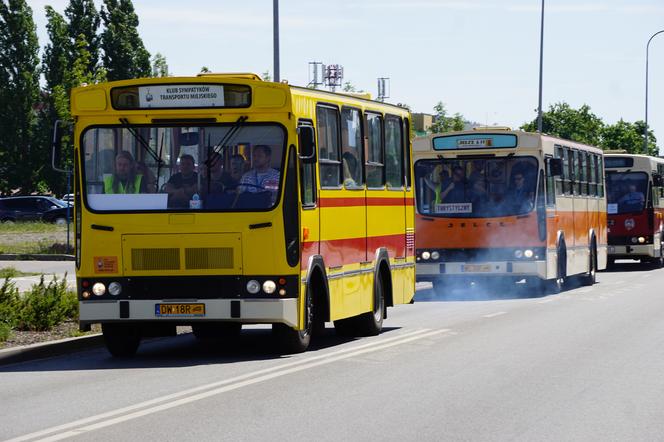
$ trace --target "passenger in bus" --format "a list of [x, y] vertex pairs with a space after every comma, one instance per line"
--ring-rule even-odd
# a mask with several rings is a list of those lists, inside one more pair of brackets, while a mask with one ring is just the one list
[[625, 210], [629, 210], [632, 209], [637, 210], [641, 210], [642, 206], [645, 201], [644, 193], [637, 191], [637, 185], [633, 182], [628, 182], [627, 189], [627, 193], [626, 193], [618, 199], [618, 204], [625, 207]]
[[483, 180], [486, 178], [485, 171], [485, 164], [486, 164], [485, 160], [473, 160], [471, 163], [471, 172], [469, 177], [469, 181], [472, 187], [474, 185], [475, 181], [479, 180]]
[[228, 172], [224, 172], [222, 179], [222, 181], [226, 190], [236, 190], [240, 182], [242, 177], [245, 172], [246, 164], [245, 158], [240, 154], [233, 154], [230, 159], [230, 168]]
[[221, 193], [224, 191], [223, 178], [223, 158], [219, 153], [213, 152], [204, 163], [201, 172], [202, 179], [201, 180], [201, 188], [200, 190], [202, 195]]
[[269, 191], [271, 194], [272, 205], [275, 202], [280, 180], [280, 172], [271, 167], [271, 150], [270, 146], [264, 145], [254, 145], [251, 155], [253, 168], [247, 172], [241, 177], [238, 189], [240, 193], [246, 192], [251, 193], [256, 193]]
[[143, 180], [145, 180], [146, 190], [147, 193], [155, 193], [157, 190], [157, 181], [155, 176], [147, 165], [144, 161], [138, 161], [136, 164], [137, 169], [137, 173], [143, 175]]
[[189, 207], [189, 202], [195, 194], [199, 192], [198, 185], [198, 174], [194, 171], [195, 163], [193, 156], [187, 154], [180, 156], [179, 163], [179, 168], [180, 172], [171, 176], [169, 180], [165, 185], [163, 190], [169, 194], [169, 207], [185, 208]]
[[527, 185], [524, 173], [520, 171], [515, 171], [512, 175], [511, 185], [508, 189], [505, 196], [505, 201], [510, 210], [519, 213], [531, 210], [533, 204], [534, 192]]
[[445, 204], [462, 203], [466, 202], [466, 180], [464, 168], [458, 165], [453, 167], [452, 172], [452, 179], [446, 186], [443, 182], [443, 189], [440, 195], [440, 200]]
[[146, 182], [143, 178], [143, 174], [137, 173], [136, 163], [131, 153], [127, 151], [120, 151], [115, 158], [115, 172], [112, 174], [106, 174], [103, 179], [104, 183], [104, 194], [125, 194], [146, 193]]
[[472, 213], [477, 215], [478, 214], [485, 214], [489, 201], [489, 196], [487, 191], [486, 182], [484, 178], [478, 178], [472, 183], [472, 187], [469, 193], [470, 195], [470, 201], [472, 204]]
[[349, 151], [347, 151], [342, 154], [343, 169], [344, 179], [344, 186], [349, 187], [358, 187], [358, 181], [360, 181], [360, 175], [358, 169], [358, 161], [354, 154]]

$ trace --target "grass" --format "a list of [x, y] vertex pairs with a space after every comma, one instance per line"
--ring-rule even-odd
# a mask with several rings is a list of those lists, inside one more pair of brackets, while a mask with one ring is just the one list
[[0, 279], [13, 278], [25, 276], [32, 276], [39, 275], [42, 273], [30, 272], [24, 272], [20, 271], [13, 267], [8, 267], [4, 268], [0, 268]]
[[0, 235], [9, 234], [36, 233], [51, 233], [66, 232], [66, 225], [57, 225], [52, 223], [36, 222], [17, 222], [15, 223], [0, 223]]
[[[55, 254], [66, 253], [66, 238], [67, 226], [38, 222], [21, 222], [10, 224], [0, 224], [0, 253], [11, 254]], [[73, 226], [70, 226], [70, 247], [73, 247]]]

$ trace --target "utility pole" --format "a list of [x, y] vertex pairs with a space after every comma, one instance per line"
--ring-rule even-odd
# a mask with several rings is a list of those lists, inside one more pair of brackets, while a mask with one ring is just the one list
[[540, 47], [540, 55], [539, 78], [539, 102], [538, 107], [537, 128], [537, 132], [540, 133], [542, 132], [542, 99], [543, 77], [543, 50], [544, 28], [544, 5], [546, 1], [542, 0], [541, 13], [541, 24]]
[[273, 0], [273, 40], [274, 62], [274, 82], [280, 82], [280, 76], [279, 53], [279, 14], [278, 10], [279, 4], [279, 0]]
[[648, 154], [648, 60], [649, 46], [653, 38], [659, 34], [664, 33], [664, 30], [660, 30], [652, 35], [649, 39], [646, 46], [646, 69], [645, 84], [645, 116], [644, 139], [644, 154]]

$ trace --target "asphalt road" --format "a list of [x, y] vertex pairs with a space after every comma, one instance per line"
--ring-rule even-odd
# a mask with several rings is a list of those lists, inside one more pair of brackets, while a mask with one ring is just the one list
[[198, 343], [190, 334], [144, 342], [135, 360], [115, 361], [102, 349], [0, 368], [0, 439], [26, 440], [161, 440], [217, 441], [222, 440], [521, 440], [662, 440], [664, 433], [664, 270], [642, 270], [632, 264], [620, 266], [619, 271], [600, 274], [596, 286], [576, 288], [559, 295], [529, 297], [529, 291], [495, 287], [456, 289], [442, 299], [426, 289], [418, 291], [417, 303], [390, 309], [383, 335], [348, 341], [335, 337], [331, 326], [309, 353], [286, 357], [273, 353], [268, 329], [257, 327], [245, 330], [236, 345]]

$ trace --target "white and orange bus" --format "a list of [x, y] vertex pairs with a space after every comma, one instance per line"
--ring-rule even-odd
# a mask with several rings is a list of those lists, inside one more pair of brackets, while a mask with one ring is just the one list
[[414, 222], [409, 110], [361, 97], [320, 91], [263, 81], [255, 74], [205, 74], [200, 76], [139, 79], [85, 86], [72, 90], [71, 105], [74, 119], [76, 264], [81, 328], [100, 322], [108, 349], [116, 356], [134, 355], [142, 337], [174, 333], [176, 325], [191, 325], [196, 337], [235, 335], [246, 324], [271, 324], [286, 351], [305, 351], [313, 333], [330, 320], [343, 334], [362, 335], [379, 334], [388, 306], [411, 302], [415, 287]]
[[559, 291], [568, 277], [577, 276], [586, 284], [594, 284], [596, 271], [606, 267], [607, 239], [602, 151], [597, 148], [544, 135], [500, 128], [488, 128], [477, 130], [432, 135], [414, 140], [414, 151], [416, 186], [416, 252], [418, 281], [431, 281], [438, 292], [445, 291], [445, 282], [459, 279], [479, 281], [489, 278], [517, 281], [522, 279], [553, 291]]
[[662, 236], [664, 232], [664, 198], [662, 177], [664, 173], [664, 159], [650, 156], [628, 154], [624, 151], [620, 152], [605, 153], [604, 161], [606, 174], [608, 226], [608, 253], [609, 265], [614, 264], [616, 259], [638, 259], [642, 263], [654, 264], [659, 267], [664, 266], [664, 242]]

